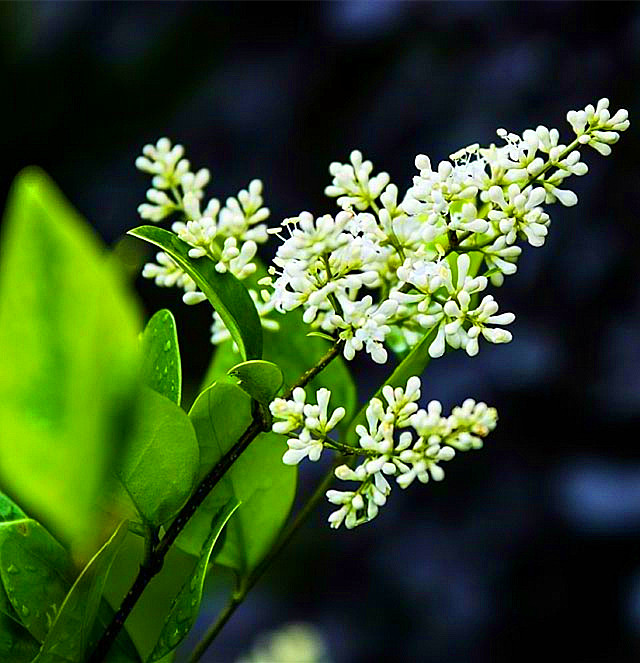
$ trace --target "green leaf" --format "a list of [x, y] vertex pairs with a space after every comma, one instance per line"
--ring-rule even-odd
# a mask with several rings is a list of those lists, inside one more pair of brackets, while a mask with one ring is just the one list
[[2, 261], [0, 265], [0, 353], [4, 360], [0, 376], [0, 483], [33, 513], [38, 513], [67, 541], [90, 545], [95, 532], [94, 503], [120, 449], [131, 412], [132, 396], [137, 388], [139, 315], [135, 302], [90, 227], [81, 219], [43, 172], [30, 168], [18, 175], [12, 187], [3, 223]]
[[[176, 595], [180, 590], [185, 580], [192, 572], [196, 559], [180, 550], [176, 546], [172, 546], [165, 558], [161, 570], [149, 583], [127, 619], [126, 628], [143, 660], [147, 660], [158, 640], [164, 620]], [[130, 588], [132, 580], [137, 575], [145, 553], [144, 540], [130, 531], [120, 552], [117, 557], [111, 570], [105, 590], [105, 597], [111, 605], [119, 606]]]
[[[416, 375], [421, 376], [425, 370], [431, 358], [428, 353], [429, 347], [433, 341], [437, 332], [437, 328], [427, 334], [417, 343], [406, 357], [395, 369], [386, 381], [377, 391], [374, 397], [382, 399], [382, 390], [385, 385], [390, 385], [394, 387], [400, 386], [404, 387], [409, 377]], [[368, 402], [363, 406], [358, 413], [349, 423], [346, 440], [350, 444], [356, 444], [357, 438], [355, 431], [356, 426], [360, 424], [366, 425], [366, 413]]]
[[[0, 492], [0, 523], [5, 523], [17, 520], [27, 519], [26, 514], [7, 496]], [[0, 582], [0, 613], [10, 618], [20, 624], [22, 623], [10, 602], [6, 594], [3, 584]], [[0, 628], [0, 633], [3, 631]]]
[[121, 464], [116, 473], [119, 480], [144, 521], [152, 525], [158, 525], [165, 522], [177, 513], [189, 497], [194, 487], [199, 467], [199, 450], [195, 432], [191, 422], [184, 411], [162, 395], [146, 387], [142, 390], [137, 422]]
[[228, 374], [240, 379], [239, 387], [259, 402], [265, 405], [269, 405], [282, 386], [284, 379], [282, 372], [278, 366], [271, 362], [263, 360], [252, 360], [238, 364], [229, 370]]
[[0, 523], [15, 521], [13, 520], [19, 520], [26, 519], [27, 517], [23, 510], [4, 493], [0, 492]]
[[153, 226], [142, 226], [128, 232], [129, 234], [149, 242], [161, 248], [192, 278], [220, 316], [240, 350], [243, 360], [262, 358], [262, 331], [259, 317], [254, 304], [244, 285], [234, 276], [228, 272], [222, 274], [216, 271], [213, 261], [207, 257], [192, 259], [188, 254], [190, 246], [181, 240], [172, 232]]
[[[39, 649], [39, 644], [24, 627], [21, 620], [7, 596], [4, 584], [0, 581], [0, 661], [10, 656], [9, 660], [19, 663], [31, 662]], [[0, 523], [7, 523], [27, 519], [26, 513], [7, 496], [0, 492]]]
[[[29, 633], [39, 642], [43, 642], [62, 605], [72, 585], [76, 573], [67, 551], [36, 521], [28, 519], [0, 524], [0, 578], [14, 609]], [[109, 663], [122, 663], [139, 662], [139, 657], [127, 633], [123, 630], [117, 640], [112, 652], [108, 658]], [[98, 615], [98, 622], [102, 631], [114, 613], [106, 602], [102, 600]], [[2, 648], [0, 635], [0, 654]]]
[[0, 660], [12, 663], [31, 663], [38, 652], [39, 648], [39, 644], [29, 633], [25, 628], [11, 618], [4, 614], [0, 614]]
[[[243, 390], [231, 383], [221, 382], [213, 385], [205, 390], [198, 396], [189, 413], [189, 417], [195, 430], [200, 452], [200, 465], [198, 479], [200, 482], [222, 456], [242, 435], [252, 421], [251, 400]], [[210, 532], [210, 525], [217, 512], [225, 505], [229, 498], [234, 496], [233, 491], [228, 491], [221, 499], [214, 501], [211, 494], [199, 508], [177, 539], [177, 545], [184, 551], [197, 557]], [[226, 475], [222, 481], [228, 481]]]
[[175, 319], [169, 310], [163, 309], [154, 314], [147, 324], [142, 337], [142, 378], [146, 385], [180, 406], [181, 394], [181, 364], [176, 325]]
[[209, 498], [211, 504], [221, 501], [226, 494], [233, 493], [242, 503], [242, 508], [233, 517], [225, 531], [224, 544], [215, 559], [216, 563], [236, 571], [240, 580], [246, 578], [268, 552], [287, 519], [293, 505], [297, 486], [297, 468], [285, 465], [281, 459], [287, 447], [283, 437], [274, 433], [265, 433], [258, 436], [234, 464], [227, 477], [213, 490]]
[[311, 337], [316, 337], [324, 339], [331, 342], [332, 343], [334, 343], [336, 339], [330, 335], [326, 333], [318, 331], [307, 332], [306, 336]]
[[[327, 351], [330, 345], [320, 338], [307, 336], [309, 327], [303, 323], [300, 312], [296, 310], [283, 315], [275, 315], [274, 319], [280, 324], [279, 331], [264, 330], [264, 359], [276, 364], [283, 371], [285, 388], [294, 383], [303, 372], [315, 364]], [[337, 357], [309, 384], [309, 393], [323, 387], [332, 391], [331, 402], [333, 407], [344, 406], [348, 415], [354, 412], [357, 404], [356, 390], [349, 370], [341, 357]], [[238, 353], [234, 352], [232, 341], [227, 341], [216, 348], [204, 384], [210, 384], [225, 375], [239, 360]], [[346, 419], [338, 426], [338, 430], [345, 430], [348, 423]]]
[[0, 618], [4, 616], [9, 617], [17, 623], [22, 624], [20, 619], [10, 602], [3, 585], [0, 583]]
[[[237, 460], [198, 510], [177, 540], [178, 545], [188, 553], [198, 555], [210, 531], [210, 524], [215, 514], [234, 496], [243, 506], [231, 519], [225, 531], [224, 542], [215, 562], [233, 569], [242, 577], [249, 573], [267, 552], [288, 516], [295, 495], [297, 474], [296, 468], [284, 465], [281, 460], [286, 447], [283, 436], [267, 433], [258, 436]], [[202, 393], [196, 401], [189, 415], [194, 425], [201, 451], [201, 464], [200, 477], [205, 476], [216, 463], [238, 440], [251, 422], [251, 398], [237, 386], [227, 383], [216, 383]]]
[[152, 663], [161, 659], [175, 649], [186, 636], [194, 624], [199, 612], [207, 569], [215, 545], [223, 529], [233, 514], [240, 505], [238, 501], [232, 498], [215, 516], [210, 526], [210, 533], [203, 545], [198, 562], [191, 575], [185, 582], [179, 593], [176, 597], [166, 618], [161, 635], [147, 663]]
[[[77, 579], [67, 595], [57, 616], [43, 643], [39, 656], [35, 659], [34, 663], [56, 663], [61, 660], [77, 663], [81, 663], [94, 642], [90, 640], [101, 602], [102, 596], [109, 571], [123, 543], [127, 533], [127, 525], [126, 520], [90, 561]], [[93, 631], [94, 641], [100, 632]]]
[[49, 629], [55, 618], [73, 581], [74, 569], [67, 552], [39, 523], [29, 518], [0, 525], [0, 576], [10, 602], [24, 625], [39, 642], [43, 642]]
[[160, 658], [160, 663], [174, 663], [177, 652], [174, 650], [175, 651], [171, 652], [161, 659]]

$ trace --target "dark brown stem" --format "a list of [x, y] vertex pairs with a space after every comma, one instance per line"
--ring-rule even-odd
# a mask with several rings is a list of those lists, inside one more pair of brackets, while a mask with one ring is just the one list
[[[253, 420], [236, 444], [231, 448], [203, 479], [185, 505], [180, 511], [160, 541], [150, 545], [143, 562], [131, 588], [98, 642], [87, 659], [87, 663], [102, 663], [119, 634], [126, 620], [149, 583], [162, 569], [165, 557], [174, 542], [198, 508], [232, 465], [260, 433], [267, 431], [270, 427], [262, 408], [255, 406], [253, 414]], [[284, 398], [288, 398], [296, 387], [304, 386], [323, 370], [341, 351], [342, 343], [338, 342], [332, 346], [322, 358], [312, 367], [303, 373], [300, 377], [284, 394]]]
[[99, 663], [103, 661], [120, 632], [126, 620], [152, 578], [161, 571], [167, 552], [187, 523], [205, 499], [221, 479], [226, 472], [258, 434], [267, 430], [263, 418], [257, 414], [238, 442], [233, 446], [204, 478], [157, 545], [147, 555], [131, 588], [100, 639], [97, 643], [88, 659], [88, 663]]
[[295, 383], [290, 386], [288, 390], [284, 393], [283, 398], [286, 399], [290, 398], [295, 388], [303, 386], [307, 384], [321, 372], [333, 359], [339, 355], [342, 350], [343, 344], [341, 340], [332, 345], [324, 356], [320, 358], [317, 363], [302, 374]]

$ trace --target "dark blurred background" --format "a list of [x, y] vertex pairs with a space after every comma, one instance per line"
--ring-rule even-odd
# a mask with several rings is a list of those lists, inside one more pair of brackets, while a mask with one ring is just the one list
[[[20, 167], [35, 163], [45, 168], [109, 244], [137, 223], [136, 212], [148, 182], [132, 165], [142, 145], [165, 134], [186, 145], [192, 164], [212, 169], [208, 194], [224, 198], [261, 176], [274, 223], [305, 208], [320, 214], [335, 208], [323, 195], [328, 164], [358, 147], [404, 189], [414, 174], [414, 154], [424, 152], [437, 162], [464, 144], [494, 142], [497, 126], [519, 132], [540, 123], [567, 131], [565, 113], [608, 95], [614, 108], [628, 107], [633, 125], [607, 159], [588, 151], [589, 175], [570, 180], [581, 201], [575, 208], [551, 207], [552, 233], [544, 248], [525, 250], [518, 273], [496, 294], [503, 309], [516, 312], [513, 344], [484, 347], [475, 360], [459, 352], [433, 363], [427, 375], [427, 396], [441, 399], [447, 408], [471, 395], [498, 407], [501, 423], [482, 451], [463, 455], [448, 465], [446, 482], [395, 491], [377, 521], [354, 531], [331, 532], [324, 524], [330, 508], [325, 504], [239, 609], [206, 661], [234, 661], [257, 633], [295, 619], [313, 622], [327, 639], [334, 662], [407, 661], [474, 663], [532, 660], [627, 663], [640, 655], [640, 364], [638, 275], [640, 175], [633, 155], [639, 153], [640, 4], [543, 2], [378, 2], [364, 1], [323, 3], [0, 3], [0, 75], [4, 128], [0, 140], [0, 201]], [[139, 279], [137, 285], [148, 312], [167, 305], [177, 314], [188, 383], [195, 390], [209, 357], [207, 306], [185, 308], [175, 290], [161, 290]], [[370, 365], [360, 364], [362, 398], [371, 392]], [[198, 626], [201, 633], [219, 605], [213, 596]]]

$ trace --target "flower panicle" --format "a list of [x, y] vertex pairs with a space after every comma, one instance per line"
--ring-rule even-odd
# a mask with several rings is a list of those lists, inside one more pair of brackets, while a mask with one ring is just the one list
[[315, 462], [319, 459], [324, 448], [331, 445], [328, 435], [344, 417], [347, 411], [342, 407], [338, 407], [330, 414], [328, 408], [331, 392], [325, 388], [319, 389], [316, 394], [316, 404], [306, 403], [306, 392], [302, 387], [298, 387], [293, 391], [291, 400], [276, 398], [270, 405], [270, 411], [275, 421], [272, 427], [273, 431], [280, 434], [290, 434], [297, 430], [296, 436], [290, 436], [287, 442], [288, 448], [283, 457], [283, 463], [290, 465], [296, 465], [305, 458]]
[[425, 154], [414, 159], [418, 173], [402, 199], [386, 172], [373, 174], [373, 164], [355, 149], [346, 164], [335, 162], [329, 166], [332, 182], [325, 190], [327, 196], [336, 198], [341, 211], [334, 216], [328, 214], [315, 219], [308, 211], [285, 221], [286, 234], [278, 232], [281, 242], [265, 285], [271, 288], [274, 310], [283, 313], [302, 307], [304, 322], [343, 343], [343, 355], [348, 361], [364, 350], [378, 364], [387, 362], [389, 339], [403, 339], [407, 348], [420, 336], [433, 333], [429, 354], [434, 358], [442, 356], [447, 348], [463, 349], [472, 357], [479, 352], [481, 339], [491, 343], [508, 343], [513, 335], [503, 327], [514, 321], [513, 313], [498, 313], [498, 305], [493, 296], [483, 292], [489, 285], [500, 286], [506, 276], [515, 274], [523, 243], [537, 248], [545, 244], [551, 220], [546, 207], [556, 202], [569, 207], [577, 203], [577, 196], [564, 183], [571, 175], [582, 176], [589, 172], [580, 152], [585, 145], [606, 156], [629, 125], [627, 110], [610, 111], [608, 98], [566, 115], [576, 138], [569, 144], [562, 143], [559, 130], [539, 125], [520, 134], [497, 129], [500, 144], [466, 146], [435, 166]]
[[[219, 273], [230, 272], [239, 279], [245, 279], [256, 272], [255, 258], [258, 245], [267, 241], [267, 227], [265, 223], [270, 214], [269, 209], [263, 206], [263, 186], [260, 180], [253, 180], [234, 197], [228, 197], [223, 206], [215, 197], [203, 205], [204, 190], [210, 179], [209, 169], [203, 169], [193, 172], [190, 163], [184, 156], [185, 151], [182, 145], [173, 145], [168, 138], [160, 138], [156, 144], [145, 145], [141, 155], [136, 160], [136, 168], [152, 176], [152, 187], [146, 192], [147, 201], [137, 208], [142, 220], [159, 223], [173, 217], [171, 229], [179, 238], [188, 244], [190, 257], [211, 259]], [[165, 287], [178, 286], [184, 290], [183, 301], [188, 304], [197, 304], [207, 298], [197, 290], [193, 281], [166, 253], [156, 255], [158, 262], [145, 264], [143, 271], [143, 277], [154, 279], [157, 285]]]
[[415, 482], [441, 481], [444, 477], [443, 463], [452, 460], [457, 452], [482, 448], [483, 440], [497, 425], [497, 411], [485, 404], [468, 398], [447, 417], [443, 416], [441, 403], [432, 399], [424, 410], [419, 408], [422, 386], [419, 376], [411, 376], [404, 387], [383, 386], [381, 398], [373, 398], [365, 411], [366, 424], [356, 426], [357, 445], [350, 447], [330, 438], [329, 434], [345, 416], [344, 408], [338, 407], [329, 415], [330, 390], [322, 388], [316, 394], [317, 406], [307, 403], [304, 388], [295, 389], [290, 400], [277, 398], [269, 406], [274, 419], [273, 432], [290, 435], [283, 461], [287, 464], [296, 465], [306, 458], [316, 462], [326, 448], [350, 455], [358, 462], [339, 466], [334, 473], [338, 479], [359, 484], [352, 490], [329, 490], [326, 495], [329, 502], [340, 507], [329, 516], [329, 524], [335, 529], [343, 524], [349, 529], [374, 519], [391, 493], [390, 477], [403, 489]]
[[[174, 145], [166, 138], [145, 147], [135, 166], [152, 176], [152, 186], [139, 210], [141, 217], [156, 224], [172, 217], [172, 231], [189, 246], [190, 258], [213, 260], [216, 271], [247, 279], [256, 273], [256, 248], [272, 234], [281, 240], [267, 276], [248, 287], [264, 327], [275, 328], [278, 323], [270, 316], [301, 309], [304, 323], [339, 345], [347, 362], [363, 351], [379, 365], [388, 362], [388, 347], [405, 354], [421, 339], [428, 339], [428, 356], [439, 359], [449, 349], [463, 349], [470, 357], [478, 354], [482, 341], [497, 344], [511, 342], [514, 313], [500, 311], [498, 302], [486, 289], [503, 285], [505, 277], [516, 273], [523, 246], [543, 247], [550, 229], [549, 205], [575, 206], [578, 198], [565, 182], [572, 176], [584, 176], [589, 170], [581, 155], [586, 146], [607, 157], [629, 124], [627, 110], [610, 111], [608, 98], [566, 114], [574, 139], [563, 144], [559, 130], [541, 125], [518, 134], [497, 128], [498, 144], [465, 146], [436, 165], [423, 153], [414, 158], [417, 174], [403, 196], [386, 172], [374, 173], [374, 165], [355, 149], [346, 163], [330, 163], [331, 183], [324, 192], [337, 200], [340, 212], [316, 217], [307, 210], [284, 220], [282, 227], [267, 230], [268, 209], [263, 206], [262, 183], [257, 179], [222, 205], [215, 197], [204, 203], [204, 189], [211, 178], [208, 169], [193, 171], [181, 145]], [[349, 447], [335, 438], [335, 428], [346, 415], [344, 408], [329, 409], [330, 390], [319, 389], [312, 404], [301, 386], [287, 399], [277, 398], [270, 404], [274, 432], [289, 436], [283, 461], [294, 466], [306, 458], [316, 462], [326, 447], [361, 461], [337, 467], [336, 478], [357, 484], [353, 490], [327, 492], [329, 501], [339, 507], [329, 518], [331, 526], [352, 528], [375, 517], [390, 495], [392, 478], [403, 489], [415, 482], [440, 481], [445, 477], [442, 465], [460, 452], [479, 448], [498, 420], [495, 409], [469, 398], [445, 417], [437, 400], [420, 409], [421, 379], [413, 375], [404, 387], [385, 386], [366, 408], [365, 421], [355, 428], [357, 444]], [[191, 278], [163, 251], [142, 272], [162, 287], [180, 286], [185, 303], [195, 304], [206, 299]], [[215, 313], [210, 337], [214, 344], [230, 338], [221, 318]]]

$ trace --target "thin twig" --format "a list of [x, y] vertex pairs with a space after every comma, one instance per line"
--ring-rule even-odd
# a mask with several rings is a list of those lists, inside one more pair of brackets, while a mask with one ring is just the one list
[[[126, 620], [149, 583], [162, 569], [165, 557], [173, 543], [202, 503], [228, 470], [255, 438], [261, 433], [270, 429], [261, 407], [255, 407], [252, 421], [239, 440], [220, 460], [204, 478], [190, 498], [173, 521], [171, 525], [157, 545], [150, 546], [133, 584], [104, 632], [87, 659], [87, 663], [102, 663], [123, 627]], [[304, 386], [323, 370], [340, 352], [343, 343], [339, 342], [331, 347], [318, 363], [303, 373], [300, 377], [284, 394], [284, 398], [288, 398], [296, 387]]]
[[88, 659], [88, 663], [101, 663], [105, 658], [129, 615], [149, 583], [162, 569], [165, 557], [170, 547], [198, 508], [232, 465], [258, 434], [267, 430], [260, 416], [254, 419], [238, 441], [223, 457], [206, 476], [175, 519], [161, 540], [147, 555], [132, 586]]
[[333, 359], [339, 355], [342, 349], [343, 341], [339, 341], [332, 345], [326, 353], [317, 363], [302, 374], [295, 383], [294, 382], [284, 394], [282, 398], [286, 399], [290, 398], [295, 388], [303, 386], [307, 384], [323, 370]]
[[290, 524], [285, 528], [272, 548], [251, 573], [238, 591], [234, 593], [219, 616], [196, 646], [188, 659], [188, 663], [195, 663], [200, 660], [239, 605], [243, 602], [246, 596], [274, 560], [286, 546], [298, 530], [306, 521], [318, 503], [322, 499], [333, 481], [335, 468], [344, 462], [345, 456], [338, 456], [325, 476], [312, 495], [302, 507]]

